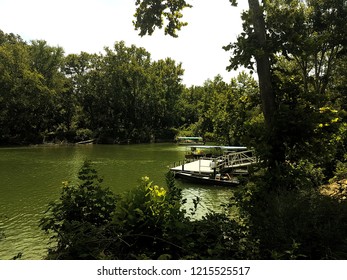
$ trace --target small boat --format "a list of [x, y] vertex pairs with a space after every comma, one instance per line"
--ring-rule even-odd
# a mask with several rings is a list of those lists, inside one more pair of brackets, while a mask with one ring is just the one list
[[90, 139], [88, 140], [87, 140], [76, 142], [76, 144], [82, 145], [89, 144], [93, 144], [95, 140], [96, 139]]
[[199, 184], [210, 185], [227, 186], [231, 186], [236, 187], [239, 183], [239, 181], [235, 178], [231, 176], [228, 174], [216, 174], [215, 178], [212, 177], [205, 174], [194, 173], [188, 172], [176, 172], [174, 177], [180, 178], [183, 180], [194, 183]]

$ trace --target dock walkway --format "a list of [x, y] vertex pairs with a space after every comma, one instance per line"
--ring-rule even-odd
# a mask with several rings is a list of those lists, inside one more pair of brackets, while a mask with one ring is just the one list
[[213, 169], [211, 167], [212, 159], [198, 159], [198, 160], [180, 165], [172, 168], [169, 170], [176, 172], [182, 171], [196, 173], [211, 174], [213, 173]]

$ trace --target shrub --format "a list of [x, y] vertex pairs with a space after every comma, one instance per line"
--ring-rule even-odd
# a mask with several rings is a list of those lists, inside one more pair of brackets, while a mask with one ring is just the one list
[[347, 165], [346, 158], [347, 160], [347, 155], [345, 155], [345, 161], [341, 162], [342, 161], [337, 161], [336, 169], [334, 173], [334, 177], [331, 180], [331, 182], [336, 181], [342, 180], [347, 178]]
[[111, 192], [100, 187], [100, 181], [95, 170], [91, 168], [90, 163], [86, 162], [79, 173], [82, 183], [76, 185], [64, 184], [61, 199], [57, 202], [51, 203], [45, 216], [41, 221], [41, 228], [52, 235], [53, 244], [49, 251], [48, 258], [53, 259], [212, 259], [249, 258], [256, 248], [248, 237], [247, 228], [229, 219], [226, 215], [211, 213], [199, 220], [192, 221], [186, 214], [182, 206], [185, 202], [181, 194], [181, 190], [176, 187], [171, 173], [167, 173], [167, 188], [158, 187], [145, 176], [137, 187], [116, 198]]
[[153, 184], [148, 177], [143, 177], [138, 187], [124, 194], [118, 202], [110, 228], [111, 229], [110, 236], [117, 236], [118, 239], [113, 242], [108, 251], [112, 258], [123, 259], [134, 259], [143, 258], [158, 259], [164, 256], [172, 258], [174, 252], [180, 251], [180, 245], [189, 220], [184, 216], [184, 212], [181, 208], [180, 198], [180, 193], [175, 187], [168, 190]]
[[99, 244], [96, 244], [102, 234], [102, 228], [110, 222], [112, 218], [112, 214], [116, 206], [116, 197], [111, 191], [100, 186], [101, 180], [98, 176], [96, 170], [92, 168], [90, 161], [85, 161], [77, 177], [82, 181], [78, 184], [74, 185], [64, 181], [62, 191], [59, 201], [50, 203], [45, 215], [40, 222], [40, 226], [45, 232], [50, 233], [53, 247], [49, 249], [48, 258], [69, 259], [92, 258], [96, 258], [99, 250]]
[[333, 198], [321, 195], [318, 190], [313, 189], [284, 191], [276, 192], [266, 192], [253, 185], [247, 189], [248, 195], [238, 197], [243, 210], [242, 214], [248, 225], [249, 223], [249, 234], [253, 240], [259, 240], [259, 253], [258, 257], [262, 259], [345, 259], [347, 255], [347, 203], [339, 201]]

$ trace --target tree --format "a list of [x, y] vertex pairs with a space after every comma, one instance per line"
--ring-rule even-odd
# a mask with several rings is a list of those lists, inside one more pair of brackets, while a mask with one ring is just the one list
[[[143, 48], [139, 48], [134, 45], [126, 46], [124, 42], [119, 42], [114, 45], [114, 49], [106, 48], [106, 54], [103, 60], [103, 67], [105, 83], [105, 93], [109, 98], [112, 117], [109, 119], [113, 121], [113, 125], [117, 124], [115, 128], [117, 130], [112, 132], [114, 137], [121, 135], [121, 140], [129, 139], [139, 141], [144, 141], [149, 139], [149, 135], [153, 132], [152, 127], [148, 127], [146, 123], [150, 117], [149, 98], [151, 94], [151, 55]], [[111, 122], [110, 128], [113, 126]]]
[[[276, 139], [276, 131], [274, 128], [274, 118], [276, 110], [276, 105], [274, 92], [272, 88], [270, 61], [270, 56], [267, 44], [265, 24], [262, 10], [259, 4], [258, 0], [249, 0], [250, 16], [248, 21], [249, 26], [248, 30], [251, 31], [251, 35], [252, 47], [252, 51], [251, 55], [253, 54], [257, 63], [257, 67], [259, 79], [259, 85], [263, 111], [268, 130], [270, 134], [269, 141], [269, 145], [272, 146], [272, 158], [270, 158], [270, 165], [277, 161], [284, 161], [284, 151], [280, 144]], [[137, 6], [135, 28], [141, 30], [140, 36], [147, 34], [151, 35], [156, 27], [162, 28], [164, 16], [169, 22], [165, 33], [177, 37], [176, 30], [180, 30], [182, 25], [178, 20], [176, 25], [174, 19], [180, 19], [183, 15], [179, 12], [184, 8], [192, 6], [183, 1], [169, 1], [162, 3], [162, 1], [142, 1], [138, 0], [136, 3]], [[175, 4], [173, 9], [167, 10], [173, 2]], [[236, 1], [231, 0], [231, 5], [236, 5]]]
[[[337, 81], [343, 79], [344, 73], [338, 66], [345, 55], [346, 43], [345, 31], [347, 27], [345, 20], [347, 10], [342, 1], [278, 1], [266, 2], [266, 12], [268, 35], [273, 51], [277, 55], [273, 57], [273, 82], [276, 93], [278, 105], [281, 109], [278, 118], [278, 126], [287, 150], [286, 157], [288, 161], [297, 161], [303, 159], [312, 161], [317, 166], [325, 167], [328, 177], [334, 165], [337, 150], [336, 135], [340, 134], [340, 122], [343, 118], [341, 108], [334, 99], [342, 92], [336, 88]], [[286, 17], [286, 22], [280, 19]]]
[[152, 65], [153, 75], [152, 73], [153, 84], [152, 97], [150, 101], [153, 99], [158, 98], [152, 112], [154, 119], [153, 125], [158, 126], [164, 130], [168, 130], [173, 127], [177, 127], [179, 123], [179, 116], [180, 108], [177, 101], [179, 100], [184, 88], [181, 77], [184, 72], [181, 63], [177, 64], [172, 58], [166, 58], [166, 59], [153, 62]]
[[214, 98], [212, 99], [211, 106], [208, 111], [208, 114], [213, 124], [213, 131], [215, 139], [222, 144], [233, 145], [247, 145], [254, 147], [254, 144], [250, 142], [249, 135], [251, 135], [250, 128], [252, 119], [260, 113], [259, 106], [260, 101], [258, 97], [259, 93], [256, 81], [249, 75], [243, 72], [239, 74], [237, 78], [233, 78], [229, 84], [224, 83], [221, 79], [215, 78], [213, 82], [210, 86], [214, 86]]
[[54, 136], [62, 140], [70, 130], [71, 128], [72, 117], [74, 113], [74, 103], [72, 99], [72, 88], [71, 83], [62, 71], [64, 62], [64, 50], [60, 47], [53, 47], [48, 45], [46, 41], [40, 40], [33, 40], [29, 46], [32, 68], [42, 76], [44, 85], [48, 88], [47, 95], [46, 112], [42, 116], [42, 124], [46, 124], [42, 129], [42, 133], [46, 137], [52, 138]]
[[44, 41], [34, 41], [30, 44], [23, 42], [20, 37], [12, 34], [0, 34], [0, 69], [1, 73], [0, 78], [0, 106], [1, 110], [0, 115], [1, 131], [0, 142], [13, 144], [42, 143], [49, 136], [56, 135], [58, 131], [65, 132], [69, 129], [73, 112], [74, 103], [70, 100], [72, 90], [71, 85], [67, 77], [61, 72], [64, 54], [63, 50], [59, 47], [51, 47]]
[[[280, 176], [278, 169], [292, 160], [297, 162], [311, 155], [316, 162], [327, 163], [334, 157], [333, 138], [341, 135], [336, 124], [340, 118], [334, 113], [336, 109], [332, 105], [331, 99], [333, 92], [332, 88], [337, 65], [346, 52], [346, 35], [345, 37], [347, 11], [345, 1], [330, 0], [326, 1], [286, 1], [282, 0], [266, 1], [249, 0], [249, 10], [242, 14], [244, 31], [240, 35], [235, 43], [230, 44], [224, 48], [232, 51], [231, 63], [228, 69], [234, 69], [242, 65], [253, 70], [255, 61], [259, 80], [259, 88], [266, 129], [264, 138], [267, 149], [263, 149], [262, 158], [269, 168], [273, 178]], [[147, 9], [147, 13], [158, 18], [167, 17], [167, 13], [162, 13], [160, 9]], [[159, 24], [148, 17], [145, 27], [152, 23], [152, 30]], [[137, 9], [144, 13], [145, 4]], [[139, 28], [143, 22], [139, 20], [136, 27]], [[188, 6], [181, 3], [180, 10]], [[147, 32], [144, 28], [141, 36]], [[343, 126], [340, 130], [344, 131]]]
[[271, 58], [273, 54], [267, 32], [264, 16], [263, 6], [260, 5], [258, 0], [249, 0], [249, 12], [244, 12], [243, 17], [244, 23], [243, 25], [244, 31], [238, 38], [236, 43], [232, 43], [224, 47], [225, 50], [232, 50], [233, 54], [230, 60], [231, 63], [228, 70], [235, 69], [242, 65], [253, 70], [253, 64], [252, 57], [254, 57], [259, 81], [259, 89], [264, 117], [268, 134], [266, 144], [270, 147], [265, 160], [267, 161], [270, 168], [276, 167], [278, 163], [284, 162], [285, 158], [285, 150], [283, 144], [280, 140], [280, 132], [277, 128], [275, 119], [277, 114], [278, 107], [276, 101], [276, 95], [273, 88], [272, 67], [272, 63]]
[[93, 137], [93, 129], [94, 131], [96, 126], [95, 106], [95, 92], [94, 88], [99, 80], [96, 70], [101, 68], [101, 63], [102, 57], [95, 54], [89, 54], [85, 52], [81, 52], [80, 54], [70, 54], [64, 58], [64, 66], [63, 71], [65, 75], [70, 81], [72, 94], [69, 95], [73, 108], [72, 115], [70, 119], [72, 129], [76, 130], [75, 140], [80, 141], [89, 139]]
[[43, 76], [31, 67], [31, 60], [28, 45], [20, 41], [18, 42], [9, 41], [0, 45], [0, 99], [2, 102], [0, 104], [0, 122], [2, 142], [22, 144], [23, 143], [36, 143], [42, 141], [42, 135], [39, 134], [44, 131], [47, 119], [46, 117], [50, 107], [49, 90], [45, 85]]

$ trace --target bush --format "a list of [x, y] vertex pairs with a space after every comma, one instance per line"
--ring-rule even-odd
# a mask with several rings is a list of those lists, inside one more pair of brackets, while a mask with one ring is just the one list
[[342, 180], [347, 178], [347, 165], [346, 158], [347, 160], [347, 155], [345, 155], [345, 161], [341, 162], [342, 161], [337, 161], [336, 169], [334, 173], [334, 177], [330, 180], [331, 182], [336, 181]]
[[101, 229], [111, 221], [113, 212], [116, 206], [116, 197], [111, 191], [100, 186], [101, 180], [98, 176], [96, 170], [92, 168], [90, 162], [86, 161], [79, 172], [78, 177], [81, 181], [81, 183], [74, 185], [64, 181], [62, 191], [59, 201], [50, 203], [45, 215], [40, 222], [41, 229], [48, 233], [51, 233], [52, 246], [49, 250], [48, 258], [66, 259], [97, 258], [100, 250], [98, 242], [102, 233]]
[[107, 252], [112, 258], [121, 259], [139, 259], [143, 258], [158, 259], [165, 255], [171, 255], [172, 251], [176, 251], [179, 247], [179, 243], [176, 237], [181, 236], [188, 220], [181, 209], [179, 201], [180, 196], [173, 196], [174, 190], [169, 191], [152, 183], [148, 177], [144, 177], [138, 187], [124, 194], [118, 202], [117, 207], [114, 213], [112, 222], [110, 225], [110, 236], [117, 236], [118, 239], [113, 242]]
[[339, 201], [330, 197], [321, 195], [318, 191], [313, 189], [284, 191], [278, 192], [266, 192], [253, 185], [243, 191], [244, 196], [239, 196], [238, 200], [243, 210], [242, 215], [249, 226], [249, 234], [253, 240], [259, 240], [259, 254], [257, 257], [263, 259], [345, 259], [347, 255], [347, 203]]
[[90, 129], [84, 128], [79, 128], [81, 129], [77, 129], [76, 134], [75, 140], [78, 142], [78, 141], [82, 141], [92, 139], [93, 137], [93, 133]]
[[49, 251], [48, 258], [53, 259], [225, 259], [245, 257], [249, 258], [255, 247], [248, 237], [246, 228], [229, 219], [226, 215], [211, 213], [197, 221], [192, 221], [186, 214], [182, 207], [185, 202], [181, 195], [181, 190], [175, 187], [173, 175], [168, 172], [166, 189], [153, 184], [148, 177], [143, 177], [139, 186], [117, 198], [109, 191], [100, 187], [100, 181], [95, 170], [90, 167], [90, 163], [86, 162], [78, 175], [82, 183], [76, 186], [65, 183], [60, 200], [50, 204], [46, 215], [41, 221], [41, 228], [47, 232], [52, 234], [51, 238], [54, 243]]

